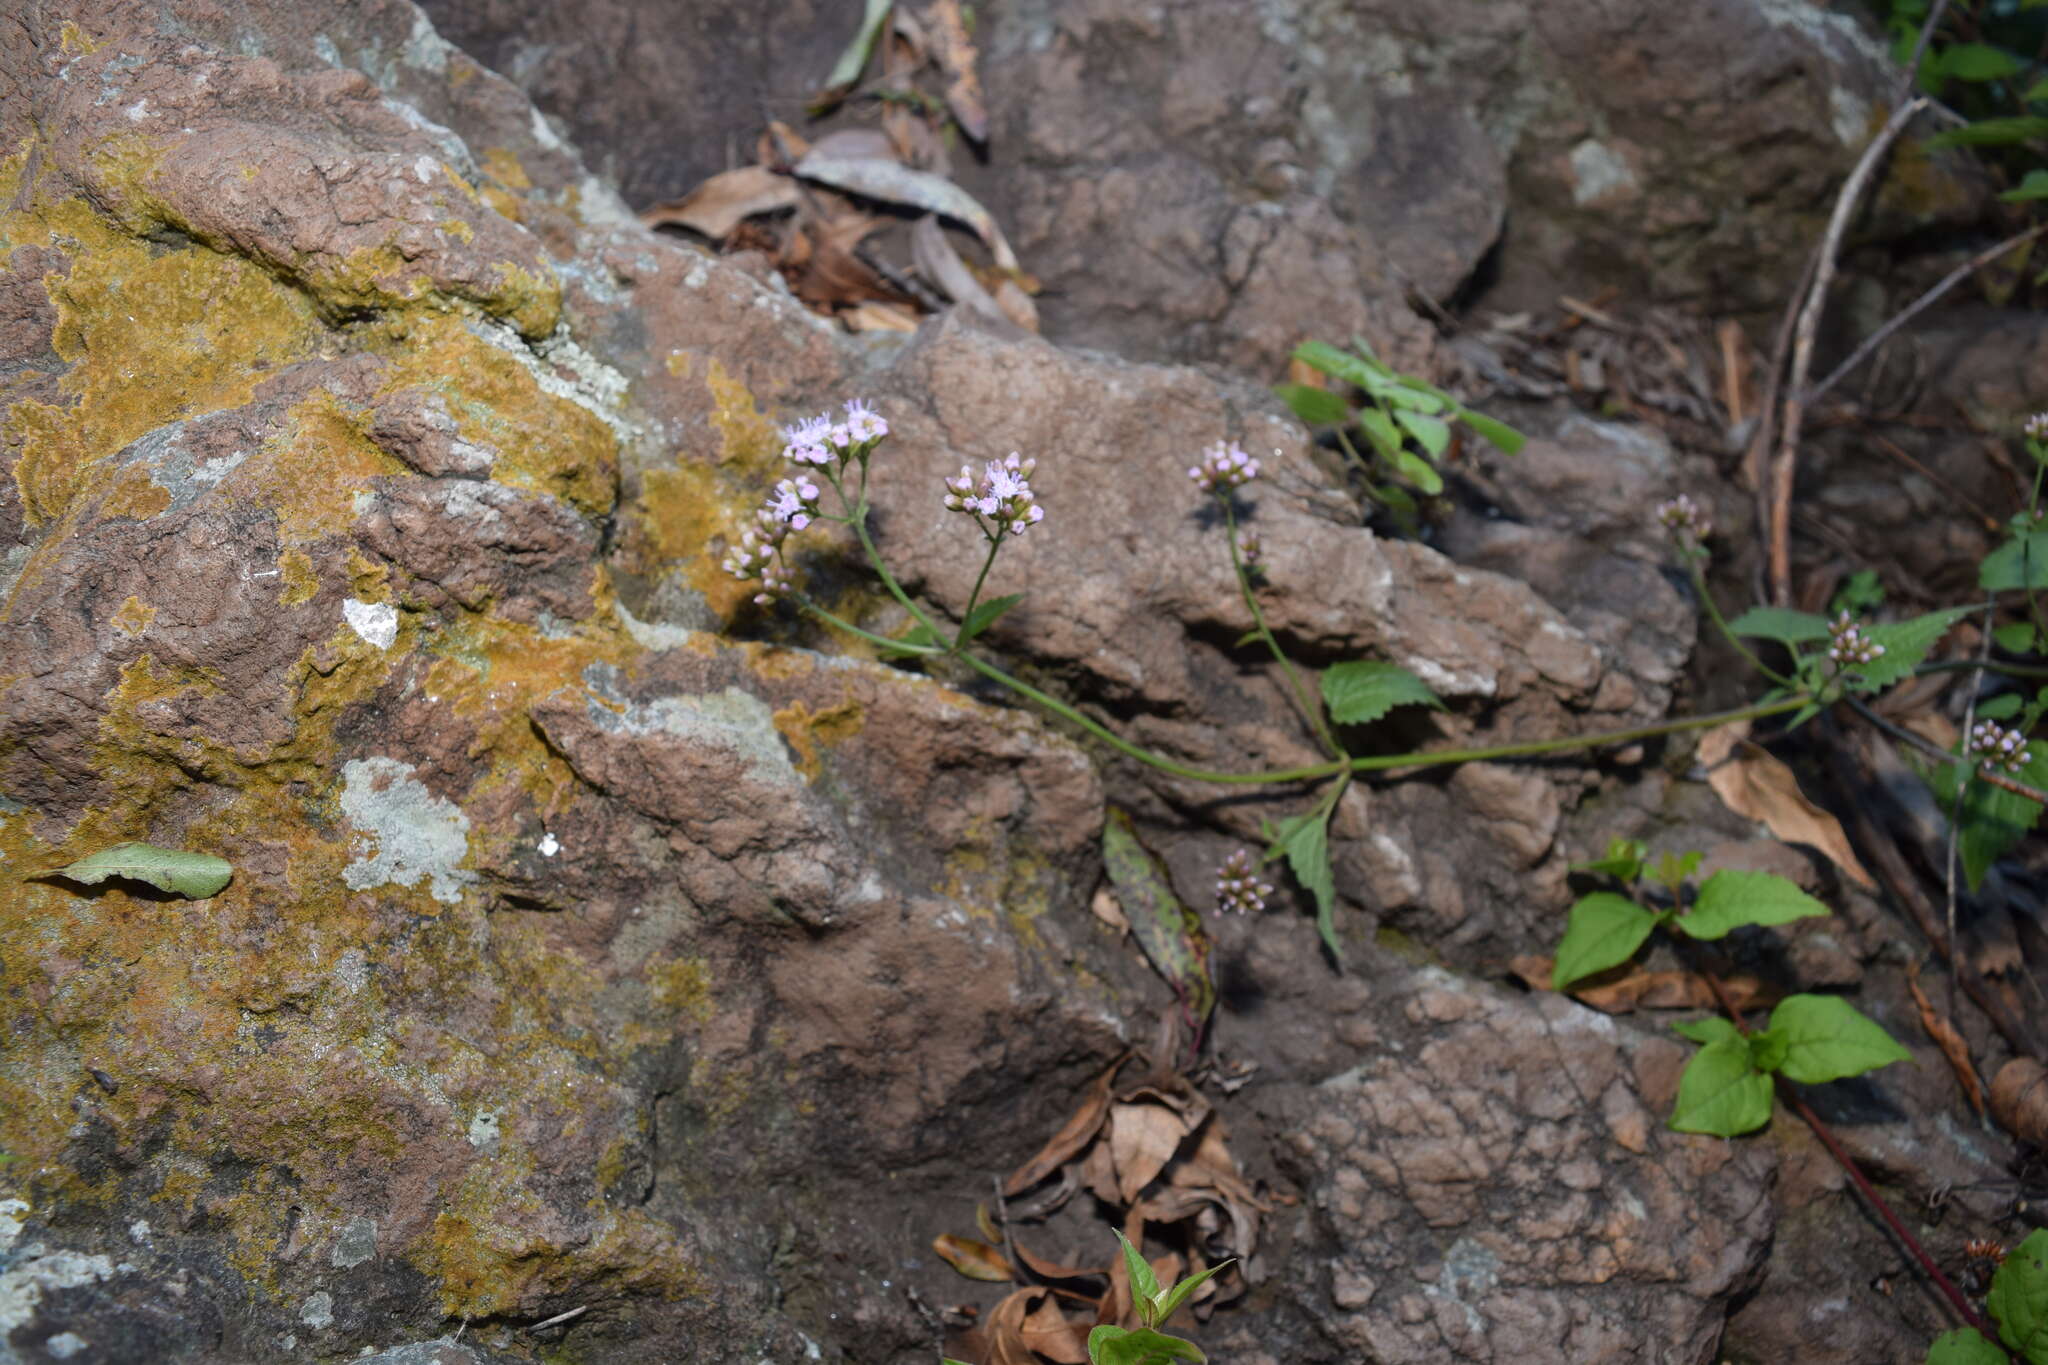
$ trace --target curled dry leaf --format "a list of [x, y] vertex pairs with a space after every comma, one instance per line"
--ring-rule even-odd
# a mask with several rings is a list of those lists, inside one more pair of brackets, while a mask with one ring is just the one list
[[1107, 1266], [1075, 1266], [1041, 1257], [1032, 1252], [1021, 1239], [1013, 1237], [1010, 1243], [1017, 1257], [1031, 1273], [1041, 1279], [1054, 1280], [1066, 1280], [1090, 1278], [1107, 1274]]
[[1019, 1293], [1038, 1296], [1022, 1320], [1018, 1335], [1022, 1346], [1061, 1365], [1088, 1365], [1089, 1357], [1084, 1328], [1067, 1319], [1050, 1296], [1042, 1290], [1024, 1290]]
[[[1632, 962], [1581, 980], [1566, 993], [1581, 1002], [1609, 1014], [1625, 1014], [1640, 1009], [1719, 1009], [1718, 999], [1703, 979], [1689, 971], [1654, 971]], [[1751, 975], [1727, 977], [1723, 984], [1739, 1009], [1775, 1004], [1781, 995]], [[1511, 960], [1513, 974], [1532, 990], [1551, 990], [1552, 957], [1524, 954]]]
[[900, 305], [876, 301], [862, 301], [840, 312], [840, 320], [850, 331], [859, 332], [892, 331], [897, 332], [915, 332], [920, 324], [916, 313]]
[[938, 176], [906, 167], [894, 160], [869, 157], [842, 158], [820, 155], [815, 149], [795, 165], [796, 173], [804, 178], [851, 194], [939, 214], [967, 225], [988, 247], [999, 270], [1018, 271], [1018, 260], [991, 214], [963, 189]]
[[927, 214], [914, 225], [911, 236], [913, 262], [923, 276], [954, 302], [988, 318], [1006, 320], [1006, 315], [996, 300], [980, 283], [946, 237], [936, 215]]
[[1100, 1130], [1107, 1114], [1115, 1078], [1125, 1059], [1121, 1057], [1092, 1083], [1081, 1104], [1051, 1140], [1032, 1158], [1010, 1175], [1003, 1187], [1005, 1197], [1012, 1197], [1036, 1184], [1088, 1145]]
[[1129, 1205], [1157, 1177], [1190, 1131], [1182, 1115], [1162, 1105], [1150, 1103], [1118, 1103], [1111, 1106], [1108, 1129], [1108, 1145], [1115, 1168], [1117, 1189], [1121, 1202]]
[[934, 1251], [958, 1272], [969, 1278], [983, 1281], [1006, 1283], [1018, 1278], [1013, 1267], [997, 1248], [986, 1243], [942, 1233], [933, 1242]]
[[721, 242], [731, 235], [741, 222], [752, 216], [794, 208], [799, 202], [799, 190], [793, 179], [762, 166], [754, 165], [723, 172], [706, 179], [682, 199], [650, 207], [639, 216], [648, 227], [683, 226]]
[[1908, 962], [1907, 981], [1925, 1030], [1943, 1053], [1970, 1103], [1981, 1119], [1985, 1111], [1984, 1092], [1966, 1043], [1947, 1016], [1937, 1011], [1919, 984], [1917, 965]]
[[2031, 1058], [2016, 1058], [2003, 1065], [1991, 1082], [1990, 1103], [1993, 1115], [2009, 1132], [2039, 1148], [2048, 1148], [2048, 1068]]
[[977, 72], [978, 55], [969, 37], [958, 0], [935, 0], [927, 12], [932, 54], [947, 79], [945, 98], [947, 107], [962, 130], [977, 144], [986, 144], [988, 131], [988, 117]]
[[1709, 784], [1731, 812], [1764, 823], [1776, 837], [1787, 842], [1806, 844], [1819, 850], [1861, 887], [1873, 890], [1875, 883], [1854, 854], [1836, 818], [1803, 796], [1793, 772], [1782, 762], [1747, 739], [1750, 722], [1742, 721], [1710, 729], [1701, 737], [1697, 756], [1707, 768]]

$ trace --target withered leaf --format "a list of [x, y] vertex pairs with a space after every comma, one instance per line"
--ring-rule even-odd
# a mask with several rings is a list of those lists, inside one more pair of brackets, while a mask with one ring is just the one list
[[931, 22], [933, 54], [947, 79], [946, 104], [961, 129], [977, 144], [987, 142], [988, 117], [977, 72], [978, 55], [967, 32], [958, 0], [934, 0], [927, 14]]
[[1070, 1280], [1095, 1277], [1106, 1273], [1106, 1266], [1073, 1266], [1041, 1257], [1033, 1253], [1021, 1239], [1013, 1238], [1011, 1244], [1017, 1256], [1032, 1273], [1042, 1279]]
[[[1583, 1003], [1609, 1014], [1625, 1014], [1640, 1009], [1719, 1009], [1718, 999], [1704, 980], [1695, 973], [1680, 970], [1654, 971], [1632, 961], [1576, 982], [1567, 993]], [[1723, 984], [1739, 1009], [1775, 1004], [1780, 995], [1752, 975], [1726, 977]], [[1532, 990], [1550, 990], [1552, 957], [1524, 954], [1511, 960], [1511, 971]]]
[[999, 1249], [989, 1244], [948, 1234], [940, 1234], [933, 1242], [934, 1251], [958, 1272], [969, 1278], [983, 1281], [1005, 1283], [1017, 1278], [1015, 1271]]
[[1010, 1175], [1003, 1187], [1005, 1197], [1014, 1196], [1031, 1187], [1068, 1160], [1094, 1139], [1105, 1119], [1115, 1078], [1125, 1059], [1120, 1058], [1091, 1084], [1081, 1103], [1061, 1128], [1036, 1155]]
[[790, 177], [778, 173], [756, 164], [722, 172], [702, 182], [681, 199], [650, 207], [639, 216], [648, 227], [685, 226], [716, 241], [724, 241], [745, 218], [795, 207], [799, 201], [798, 187]]
[[1095, 1197], [1107, 1204], [1116, 1205], [1121, 1198], [1117, 1181], [1115, 1164], [1108, 1142], [1097, 1142], [1090, 1147], [1080, 1167], [1081, 1182]]
[[1917, 966], [1909, 961], [1907, 967], [1907, 981], [1925, 1030], [1943, 1053], [1970, 1103], [1981, 1119], [1985, 1111], [1984, 1093], [1967, 1044], [1948, 1017], [1938, 1012], [1921, 987], [1918, 978]]
[[1214, 1003], [1214, 987], [1208, 968], [1209, 939], [1199, 917], [1176, 897], [1160, 860], [1141, 843], [1129, 815], [1113, 806], [1106, 814], [1102, 838], [1104, 866], [1134, 933], [1151, 964], [1182, 999], [1197, 1030], [1207, 1019]]
[[901, 165], [892, 159], [822, 157], [815, 149], [797, 163], [796, 173], [806, 179], [867, 198], [930, 211], [967, 225], [988, 246], [999, 269], [1012, 272], [1020, 267], [1016, 257], [991, 214], [964, 190], [941, 177]]
[[1177, 1150], [1190, 1129], [1180, 1114], [1155, 1103], [1120, 1103], [1111, 1106], [1108, 1124], [1108, 1143], [1115, 1166], [1118, 1192], [1123, 1203], [1131, 1203], [1158, 1175]]
[[1007, 277], [998, 282], [994, 290], [994, 297], [998, 306], [1012, 322], [1030, 332], [1037, 333], [1040, 327], [1039, 316], [1035, 303], [1025, 288], [1014, 279]]
[[1019, 1332], [1020, 1342], [1030, 1349], [1062, 1365], [1088, 1365], [1089, 1358], [1085, 1333], [1080, 1326], [1069, 1321], [1049, 1295], [1044, 1295], [1026, 1314]]
[[952, 301], [986, 317], [1006, 320], [1006, 315], [995, 299], [974, 276], [947, 238], [935, 215], [928, 214], [918, 220], [911, 232], [912, 259], [918, 271]]
[[892, 331], [897, 332], [915, 332], [920, 324], [916, 314], [899, 304], [868, 300], [841, 311], [840, 320], [850, 331], [859, 332]]
[[1697, 757], [1708, 770], [1708, 782], [1731, 812], [1764, 823], [1778, 839], [1817, 848], [1862, 888], [1874, 888], [1875, 883], [1855, 855], [1835, 817], [1806, 798], [1789, 766], [1747, 739], [1749, 721], [1739, 721], [1710, 730], [1701, 737]]

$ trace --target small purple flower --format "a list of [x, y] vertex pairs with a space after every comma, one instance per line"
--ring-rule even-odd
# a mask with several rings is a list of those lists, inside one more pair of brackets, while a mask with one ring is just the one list
[[1689, 534], [1694, 540], [1705, 540], [1711, 532], [1711, 521], [1705, 511], [1688, 495], [1682, 493], [1656, 506], [1655, 515], [1664, 526], [1675, 533]]
[[791, 530], [802, 531], [819, 512], [817, 501], [820, 495], [819, 487], [806, 477], [800, 476], [794, 479], [783, 479], [775, 485], [774, 492], [764, 510], [777, 521], [788, 525]]
[[1266, 898], [1274, 893], [1275, 887], [1258, 879], [1251, 853], [1246, 848], [1239, 848], [1229, 855], [1218, 870], [1216, 888], [1218, 912], [1231, 913], [1257, 913], [1265, 908]]
[[2036, 442], [2048, 443], [2048, 410], [2031, 415], [2024, 423], [2023, 430], [2026, 437]]
[[853, 399], [843, 404], [848, 418], [841, 429], [848, 435], [850, 445], [873, 445], [890, 434], [889, 424], [865, 400]]
[[1871, 663], [1885, 654], [1885, 647], [1872, 640], [1859, 625], [1851, 620], [1846, 610], [1828, 627], [1832, 643], [1828, 652], [1829, 659], [1839, 667], [1849, 667]]
[[1246, 453], [1236, 442], [1219, 442], [1203, 454], [1201, 462], [1188, 470], [1188, 475], [1204, 492], [1217, 493], [1241, 486], [1257, 478], [1260, 472], [1260, 462]]
[[782, 433], [786, 443], [782, 454], [787, 458], [798, 463], [824, 465], [834, 457], [827, 445], [832, 425], [828, 417], [819, 416], [805, 419], [784, 429]]
[[1036, 460], [1023, 459], [1014, 451], [1004, 461], [988, 461], [978, 482], [970, 465], [963, 465], [959, 475], [945, 480], [947, 509], [971, 514], [991, 540], [1006, 534], [1019, 535], [1043, 519], [1044, 509], [1037, 504], [1028, 480], [1035, 470]]
[[2009, 773], [2020, 773], [2031, 761], [2031, 754], [2027, 747], [2027, 738], [2016, 729], [2008, 730], [1989, 720], [1977, 722], [1969, 734], [1968, 751], [1984, 762], [2004, 767]]

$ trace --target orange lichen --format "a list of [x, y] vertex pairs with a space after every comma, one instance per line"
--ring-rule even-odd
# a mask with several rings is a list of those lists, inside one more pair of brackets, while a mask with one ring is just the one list
[[813, 713], [803, 700], [797, 700], [787, 707], [773, 713], [774, 724], [796, 753], [795, 769], [808, 781], [814, 781], [821, 772], [820, 748], [835, 745], [858, 734], [864, 725], [864, 713], [860, 703], [849, 700]]
[[155, 608], [144, 603], [132, 593], [110, 619], [111, 624], [129, 636], [139, 636], [149, 627], [156, 614]]
[[317, 595], [319, 583], [311, 558], [304, 551], [294, 548], [287, 548], [278, 555], [277, 566], [282, 586], [278, 601], [280, 606], [291, 607], [302, 605]]

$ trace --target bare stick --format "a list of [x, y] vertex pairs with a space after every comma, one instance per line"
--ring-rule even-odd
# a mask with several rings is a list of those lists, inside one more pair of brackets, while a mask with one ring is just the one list
[[1905, 66], [1899, 93], [1901, 100], [1911, 93], [1916, 82], [1921, 62], [1947, 6], [1949, 0], [1936, 0], [1922, 26], [1914, 48]]
[[539, 1323], [534, 1324], [526, 1329], [530, 1333], [535, 1333], [551, 1327], [565, 1323], [582, 1315], [589, 1310], [589, 1305], [585, 1304], [556, 1315]]
[[1803, 395], [1820, 320], [1835, 270], [1835, 260], [1850, 220], [1881, 159], [1911, 120], [1926, 108], [1928, 101], [1917, 97], [1896, 110], [1864, 152], [1839, 193], [1818, 257], [1818, 263], [1796, 326], [1777, 455], [1771, 470], [1769, 565], [1773, 602], [1788, 607], [1791, 601], [1790, 529], [1794, 476], [1804, 412]]
[[2048, 223], [2042, 223], [2017, 234], [1987, 249], [1957, 268], [1874, 332], [1830, 374], [1807, 390], [1803, 400], [1810, 405], [1870, 356], [1877, 348], [1909, 321], [1967, 278], [2048, 230]]

